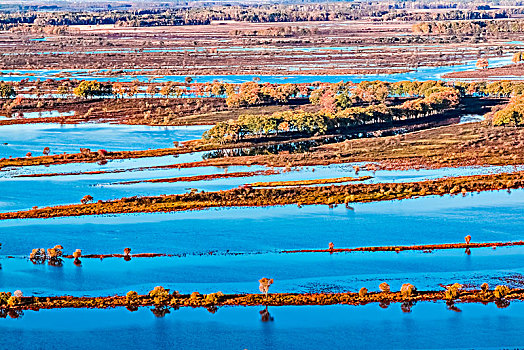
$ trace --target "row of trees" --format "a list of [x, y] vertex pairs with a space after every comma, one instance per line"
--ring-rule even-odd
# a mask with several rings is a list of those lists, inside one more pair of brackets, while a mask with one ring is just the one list
[[484, 34], [495, 35], [499, 33], [524, 33], [524, 20], [493, 20], [489, 21], [452, 21], [430, 22], [423, 22], [412, 25], [412, 30], [414, 33], [435, 34], [462, 35], [473, 35]]
[[314, 89], [310, 94], [310, 99], [311, 103], [319, 105], [330, 110], [338, 110], [343, 109], [355, 104], [383, 102], [389, 97], [426, 97], [435, 92], [447, 87], [451, 87], [459, 91], [461, 96], [507, 97], [515, 96], [524, 94], [524, 82], [505, 80], [500, 80], [493, 82], [463, 82], [455, 81], [451, 82], [437, 81], [402, 81], [398, 82], [366, 81], [357, 84], [349, 83], [321, 84]]
[[307, 112], [302, 110], [278, 112], [271, 115], [242, 115], [236, 120], [230, 120], [226, 122], [220, 122], [203, 135], [204, 139], [221, 142], [228, 142], [237, 141], [247, 136], [277, 135], [281, 133], [297, 133], [310, 135], [336, 131], [343, 131], [355, 126], [369, 124], [391, 122], [395, 120], [417, 118], [439, 113], [457, 106], [460, 101], [460, 93], [456, 88], [442, 87], [435, 90], [426, 97], [409, 100], [398, 106], [388, 107], [385, 103], [375, 104], [364, 107], [350, 107], [334, 112], [324, 109], [318, 112]]
[[307, 36], [318, 34], [318, 28], [309, 28], [294, 26], [287, 26], [283, 27], [270, 27], [265, 29], [255, 30], [244, 30], [236, 29], [229, 32], [230, 35], [237, 36], [257, 36], [280, 37]]
[[461, 82], [453, 82], [455, 88], [459, 89], [463, 95], [477, 96], [496, 97], [507, 97], [516, 96], [524, 94], [524, 82], [519, 82], [504, 80], [493, 82], [492, 83], [484, 82], [473, 82], [469, 83]]
[[77, 87], [73, 89], [71, 81], [64, 81], [56, 90], [59, 95], [68, 95], [72, 93], [77, 96], [86, 98], [95, 97], [104, 97], [111, 96], [116, 98], [129, 97], [136, 97], [141, 91], [152, 98], [158, 95], [168, 98], [179, 98], [184, 96], [205, 97], [225, 97], [228, 106], [233, 107], [249, 106], [270, 103], [286, 103], [291, 98], [299, 96], [308, 97], [312, 88], [304, 84], [260, 84], [256, 82], [248, 82], [240, 84], [233, 84], [216, 81], [212, 83], [197, 83], [193, 84], [185, 83], [166, 82], [160, 86], [153, 84], [149, 84], [143, 85], [138, 82], [128, 83], [103, 83], [95, 81], [81, 81]]
[[247, 82], [239, 85], [237, 91], [233, 86], [233, 89], [223, 89], [227, 95], [226, 102], [229, 107], [249, 106], [270, 103], [285, 103], [289, 101], [289, 99], [297, 96], [308, 97], [310, 93], [311, 88], [303, 84], [298, 85], [298, 84], [260, 84], [256, 82]]
[[[416, 81], [385, 82], [381, 81], [364, 81], [357, 84], [349, 82], [329, 83], [270, 84], [266, 83], [261, 84], [255, 81], [238, 84], [226, 83], [219, 81], [207, 83], [191, 83], [189, 79], [186, 83], [168, 82], [161, 84], [136, 82], [124, 83], [119, 82], [105, 83], [95, 81], [57, 80], [31, 81], [27, 80], [9, 83], [0, 82], [0, 98], [13, 98], [16, 94], [15, 87], [26, 90], [40, 98], [48, 94], [58, 94], [64, 97], [74, 95], [85, 98], [100, 97], [136, 97], [140, 92], [150, 97], [224, 97], [230, 107], [250, 106], [271, 103], [286, 103], [293, 98], [309, 98], [311, 103], [329, 111], [334, 112], [357, 105], [385, 102], [388, 97], [426, 97], [430, 94], [444, 87], [452, 87], [460, 91], [461, 95], [507, 97], [522, 94], [524, 90], [524, 83], [506, 80], [497, 81], [492, 83], [482, 82], [458, 82], [426, 81], [422, 82]], [[524, 58], [524, 53], [518, 53], [520, 57]]]
[[508, 9], [490, 11], [482, 10], [458, 10], [426, 12], [400, 11], [390, 12], [382, 16], [382, 20], [422, 21], [438, 21], [461, 20], [482, 20], [491, 19], [508, 18], [522, 13], [523, 9], [517, 8], [512, 8]]
[[423, 82], [413, 81], [402, 81], [393, 83], [380, 81], [364, 81], [357, 84], [347, 83], [323, 84], [310, 93], [310, 102], [315, 105], [320, 105], [323, 109], [334, 112], [352, 107], [350, 106], [374, 103], [384, 103], [388, 97], [426, 97], [435, 92], [439, 91], [447, 86], [452, 86], [440, 81], [427, 81]]

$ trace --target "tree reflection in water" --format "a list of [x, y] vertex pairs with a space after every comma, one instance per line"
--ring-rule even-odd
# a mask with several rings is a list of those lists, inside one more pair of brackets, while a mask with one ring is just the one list
[[261, 316], [261, 321], [264, 322], [274, 321], [274, 319], [270, 314], [268, 310], [268, 306], [266, 305], [265, 309], [264, 309], [260, 311], [259, 312]]
[[303, 141], [275, 145], [227, 149], [221, 149], [206, 153], [202, 155], [203, 160], [228, 157], [253, 156], [271, 154], [277, 154], [281, 152], [300, 153], [308, 152], [312, 147], [316, 147], [325, 144], [342, 142], [347, 139], [355, 138], [355, 135], [346, 135], [342, 136], [334, 136], [325, 138], [321, 140]]
[[168, 307], [160, 306], [155, 306], [155, 307], [151, 309], [151, 311], [156, 317], [161, 318], [170, 313], [170, 311]]
[[416, 303], [415, 301], [404, 301], [401, 305], [401, 310], [405, 313], [410, 313], [412, 308]]
[[446, 303], [448, 310], [454, 311], [457, 312], [462, 312], [462, 310], [457, 307], [453, 301], [450, 301], [446, 302]]
[[0, 319], [5, 318], [8, 316], [13, 319], [17, 319], [22, 317], [24, 315], [23, 310], [11, 309], [0, 309]]

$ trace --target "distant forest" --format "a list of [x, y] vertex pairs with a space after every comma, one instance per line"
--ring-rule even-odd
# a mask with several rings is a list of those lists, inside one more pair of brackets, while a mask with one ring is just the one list
[[65, 2], [58, 2], [51, 5], [44, 3], [0, 4], [0, 28], [5, 30], [18, 25], [56, 26], [79, 25], [101, 25], [108, 24], [126, 27], [142, 27], [209, 24], [213, 21], [241, 21], [258, 23], [317, 21], [329, 21], [370, 19], [378, 21], [394, 20], [401, 21], [483, 20], [490, 19], [524, 17], [524, 2], [518, 1], [500, 2], [490, 5], [485, 2], [453, 1], [432, 2], [428, 1], [376, 2], [310, 2], [256, 5], [247, 3], [242, 5], [233, 3], [229, 5], [215, 5], [187, 6], [185, 2], [174, 1], [154, 4], [137, 2], [111, 4], [107, 3], [83, 3], [80, 8], [73, 8], [73, 3]]

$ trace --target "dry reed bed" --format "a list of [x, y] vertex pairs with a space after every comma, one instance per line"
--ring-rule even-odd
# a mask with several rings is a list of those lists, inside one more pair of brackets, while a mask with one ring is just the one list
[[208, 181], [216, 179], [234, 178], [238, 178], [258, 176], [264, 176], [275, 175], [280, 174], [280, 171], [272, 170], [259, 170], [261, 171], [242, 172], [238, 172], [219, 174], [199, 175], [182, 177], [168, 178], [157, 179], [141, 180], [132, 181], [118, 182], [115, 184], [125, 184], [150, 183], [168, 183], [185, 182], [204, 181]]
[[[177, 148], [170, 148], [149, 150], [133, 151], [100, 152], [78, 153], [67, 153], [54, 155], [34, 156], [11, 158], [4, 158], [0, 159], [0, 169], [7, 167], [32, 166], [50, 165], [76, 163], [88, 163], [101, 162], [109, 160], [118, 159], [143, 158], [148, 157], [157, 157], [171, 155], [185, 154], [198, 151], [194, 149], [181, 147]], [[39, 176], [47, 176], [46, 174], [42, 174]]]
[[167, 295], [160, 301], [149, 295], [136, 295], [132, 298], [124, 296], [94, 297], [78, 297], [68, 296], [46, 297], [21, 297], [9, 304], [0, 305], [0, 309], [36, 310], [41, 309], [76, 308], [99, 308], [151, 306], [163, 307], [167, 306], [178, 307], [247, 306], [287, 306], [310, 305], [333, 305], [337, 304], [356, 305], [361, 305], [369, 303], [397, 303], [426, 301], [452, 301], [466, 303], [484, 303], [517, 300], [524, 300], [524, 289], [508, 289], [507, 293], [503, 298], [497, 297], [493, 291], [473, 290], [462, 290], [451, 300], [446, 295], [445, 291], [416, 291], [407, 297], [400, 292], [383, 292], [355, 293], [335, 293], [331, 294], [325, 293], [300, 294], [292, 293], [258, 294], [231, 294], [213, 293], [210, 297], [196, 293], [189, 295], [182, 295], [177, 292]]
[[249, 186], [254, 187], [269, 187], [292, 186], [302, 186], [322, 184], [341, 183], [348, 182], [363, 181], [368, 180], [372, 178], [372, 176], [363, 176], [361, 177], [344, 177], [336, 178], [318, 179], [304, 180], [282, 181], [262, 182], [258, 182], [249, 184]]

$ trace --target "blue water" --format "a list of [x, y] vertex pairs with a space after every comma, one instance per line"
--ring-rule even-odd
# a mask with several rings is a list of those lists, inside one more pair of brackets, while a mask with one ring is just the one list
[[12, 255], [23, 255], [38, 247], [50, 247], [60, 243], [69, 249], [81, 248], [85, 251], [105, 253], [119, 252], [127, 246], [141, 252], [176, 253], [219, 251], [223, 252], [228, 250], [244, 252], [289, 249], [324, 248], [330, 241], [339, 247], [423, 244], [461, 242], [466, 235], [471, 234], [474, 242], [483, 242], [521, 240], [524, 218], [521, 214], [524, 203], [524, 190], [516, 190], [509, 194], [505, 191], [484, 192], [466, 196], [432, 196], [408, 200], [371, 203], [354, 203], [354, 210], [347, 210], [342, 206], [332, 209], [325, 206], [246, 208], [214, 209], [199, 211], [168, 213], [156, 213], [40, 219], [10, 220], [0, 221], [0, 242], [2, 246], [1, 254]]
[[[71, 259], [64, 259], [62, 266], [52, 266], [45, 264], [34, 264], [27, 259], [28, 254], [14, 258], [0, 257], [0, 290], [9, 291], [20, 290], [26, 295], [67, 295], [84, 296], [123, 295], [132, 289], [144, 295], [158, 285], [187, 294], [197, 291], [201, 293], [211, 293], [219, 290], [225, 293], [258, 293], [258, 280], [263, 276], [269, 276], [276, 281], [271, 287], [271, 292], [357, 292], [362, 286], [371, 291], [379, 291], [379, 284], [386, 281], [393, 290], [399, 290], [402, 284], [409, 282], [421, 290], [443, 290], [438, 284], [460, 283], [469, 287], [479, 288], [484, 281], [493, 286], [505, 283], [503, 277], [524, 276], [523, 247], [471, 249], [470, 256], [462, 249], [425, 253], [418, 251], [391, 252], [313, 253], [286, 254], [275, 252], [261, 252], [243, 255], [191, 255], [179, 257], [134, 258], [129, 261], [119, 258], [92, 259], [81, 258], [82, 266], [76, 266]], [[66, 253], [71, 253], [80, 246], [64, 246]], [[516, 283], [510, 287], [523, 288], [522, 283]], [[84, 250], [84, 255], [91, 252]]]
[[[323, 206], [250, 208], [224, 208], [188, 212], [116, 215], [0, 221], [0, 291], [22, 290], [25, 295], [103, 295], [122, 294], [132, 289], [144, 293], [159, 284], [183, 292], [258, 292], [257, 280], [264, 276], [275, 278], [272, 292], [358, 291], [363, 286], [373, 291], [385, 280], [397, 291], [402, 283], [411, 282], [421, 289], [440, 289], [439, 284], [458, 282], [476, 287], [483, 282], [521, 287], [514, 278], [524, 275], [523, 247], [472, 249], [469, 256], [462, 250], [432, 252], [313, 254], [280, 254], [281, 249], [325, 249], [331, 241], [338, 247], [448, 243], [461, 242], [468, 233], [474, 242], [522, 240], [524, 190], [486, 192], [464, 196], [436, 196], [398, 201], [353, 204], [353, 210]], [[411, 313], [403, 313], [397, 303], [384, 310], [376, 304], [357, 306], [269, 307], [273, 321], [261, 322], [260, 307], [226, 307], [213, 314], [204, 309], [183, 308], [158, 319], [147, 307], [133, 313], [121, 308], [106, 310], [59, 310], [25, 311], [20, 319], [0, 319], [0, 349], [77, 347], [91, 349], [126, 347], [141, 348], [295, 349], [324, 348], [339, 349], [356, 348], [417, 349], [440, 348], [518, 348], [524, 346], [521, 328], [524, 308], [523, 302], [512, 302], [508, 308], [500, 309], [494, 305], [458, 304], [462, 312], [450, 311], [443, 302], [415, 304]], [[272, 176], [167, 184], [118, 184], [125, 181], [266, 169], [260, 166], [246, 167], [175, 169], [136, 169], [145, 166], [158, 166], [201, 160], [203, 153], [112, 161], [102, 165], [90, 163], [4, 169], [0, 174], [0, 211], [78, 202], [86, 194], [102, 199], [184, 192], [191, 188], [210, 191], [232, 188], [249, 182], [357, 176], [350, 165], [311, 167]], [[171, 147], [173, 142], [199, 138], [208, 127], [181, 128], [96, 124], [68, 125], [39, 124], [4, 126], [0, 129], [0, 157], [23, 156], [29, 151], [38, 156], [46, 146], [53, 153], [78, 152], [80, 147], [113, 151]], [[82, 259], [82, 266], [75, 266], [71, 260], [65, 260], [63, 266], [35, 265], [26, 258], [32, 248], [50, 247], [62, 244], [68, 254], [79, 248], [85, 253], [118, 253], [130, 246], [133, 251], [189, 255], [180, 257], [117, 259]], [[291, 82], [384, 80], [388, 81], [440, 79], [444, 73], [474, 69], [474, 61], [454, 67], [424, 67], [415, 72], [393, 74], [330, 76], [296, 75], [259, 76], [262, 82], [280, 83]], [[408, 171], [360, 171], [358, 175], [374, 175], [368, 183], [413, 181], [440, 177], [511, 171], [513, 167], [487, 167]], [[150, 72], [109, 77], [87, 70], [47, 70], [3, 71], [0, 79], [12, 81], [54, 78], [64, 73], [80, 79], [111, 81], [149, 80]], [[111, 174], [32, 178], [15, 177], [20, 174], [132, 169], [132, 171]], [[236, 83], [251, 81], [255, 75], [195, 76], [195, 82], [210, 82], [216, 79]], [[511, 63], [509, 56], [489, 60], [492, 67]], [[185, 76], [156, 77], [156, 81], [184, 81]], [[343, 50], [329, 47], [314, 50]], [[248, 254], [229, 255], [228, 251]], [[231, 50], [250, 51], [239, 47]]]
[[[153, 179], [162, 179], [204, 175], [231, 173], [269, 170], [262, 166], [245, 166], [182, 168], [163, 168], [142, 169], [138, 167], [171, 165], [185, 162], [201, 160], [203, 152], [193, 154], [183, 154], [177, 157], [170, 156], [155, 158], [147, 158], [132, 160], [115, 160], [103, 165], [91, 163], [14, 168], [0, 172], [0, 189], [2, 196], [0, 200], [0, 212], [29, 209], [35, 206], [39, 207], [78, 203], [83, 196], [90, 194], [96, 200], [107, 200], [138, 195], [143, 196], [153, 196], [186, 193], [191, 188], [207, 191], [216, 191], [232, 189], [249, 183], [273, 181], [288, 181], [348, 177], [372, 176], [372, 179], [364, 181], [364, 183], [382, 183], [420, 181], [451, 176], [463, 176], [507, 172], [522, 169], [522, 167], [472, 167], [393, 171], [360, 171], [356, 174], [352, 164], [338, 164], [294, 169], [287, 171], [283, 168], [274, 168], [281, 174], [234, 178], [222, 178], [200, 181], [168, 183], [125, 183]], [[127, 171], [114, 173], [73, 175], [27, 178], [15, 176], [25, 174], [39, 174], [86, 171], [115, 171], [127, 169]], [[39, 197], [33, 194], [40, 193]], [[354, 163], [362, 166], [362, 163]]]
[[0, 329], [3, 335], [2, 344], [6, 349], [29, 348], [62, 349], [65, 343], [84, 349], [112, 349], [128, 346], [143, 349], [179, 348], [186, 349], [346, 349], [350, 348], [361, 349], [482, 349], [521, 348], [524, 344], [521, 329], [524, 318], [524, 303], [512, 302], [507, 308], [499, 309], [493, 304], [456, 304], [462, 312], [449, 311], [443, 302], [436, 303], [424, 302], [413, 306], [410, 313], [402, 312], [399, 304], [392, 304], [385, 310], [374, 304], [359, 306], [328, 306], [268, 307], [272, 321], [262, 322], [260, 312], [264, 307], [223, 307], [213, 314], [202, 308], [172, 310], [164, 318], [158, 318], [146, 307], [132, 313], [124, 308], [102, 310], [78, 309], [27, 311], [18, 319], [0, 319]]
[[51, 154], [70, 153], [78, 153], [80, 148], [89, 148], [93, 151], [100, 149], [106, 149], [107, 151], [140, 150], [173, 147], [173, 141], [185, 141], [200, 138], [203, 133], [211, 127], [207, 126], [193, 126], [189, 127], [126, 125], [109, 124], [22, 124], [18, 125], [5, 125], [0, 127], [0, 157], [23, 157], [28, 152], [32, 152], [33, 156], [40, 155], [45, 147], [50, 147]]

